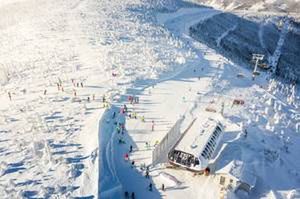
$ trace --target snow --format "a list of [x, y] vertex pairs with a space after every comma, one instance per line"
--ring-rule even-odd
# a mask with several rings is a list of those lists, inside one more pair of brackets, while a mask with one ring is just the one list
[[217, 40], [217, 46], [219, 47], [223, 38], [225, 38], [230, 32], [235, 30], [237, 27], [237, 25], [234, 25], [234, 26], [223, 33]]
[[[179, 144], [174, 148], [176, 149], [193, 155], [196, 157], [200, 157], [201, 154], [212, 135], [218, 123], [217, 122], [218, 115], [214, 115], [210, 116], [215, 118], [209, 118], [209, 119], [199, 115], [199, 119], [197, 118], [190, 129], [187, 132], [181, 140]], [[220, 140], [217, 137], [216, 141], [218, 144], [217, 140]]]
[[296, 14], [299, 8], [299, 0], [288, 0], [284, 1], [280, 0], [268, 0], [264, 1], [256, 0], [189, 0], [189, 1], [197, 3], [208, 6], [212, 6], [215, 8], [219, 9], [223, 9], [227, 11], [231, 11], [236, 10], [256, 12], [266, 11], [270, 11], [280, 13], [292, 13]]
[[[216, 161], [217, 166], [223, 166], [233, 160], [240, 160], [253, 167], [258, 176], [257, 185], [250, 198], [270, 198], [274, 196], [282, 198], [296, 198], [299, 192], [300, 172], [298, 155], [300, 139], [296, 129], [299, 124], [299, 114], [298, 90], [276, 80], [267, 81], [264, 73], [254, 81], [251, 80], [251, 72], [231, 62], [213, 50], [189, 37], [188, 27], [221, 12], [217, 10], [197, 7], [179, 9], [175, 12], [159, 13], [155, 10], [148, 10], [149, 2], [136, 0], [114, 1], [76, 1], [72, 0], [46, 1], [25, 0], [12, 1], [0, 1], [1, 16], [0, 23], [0, 83], [0, 136], [0, 198], [122, 198], [124, 191], [135, 192], [136, 198], [219, 198], [219, 188], [215, 181], [215, 175], [204, 176], [180, 169], [173, 169], [160, 165], [151, 166], [153, 146], [161, 140], [178, 119], [185, 116], [182, 126], [183, 131], [195, 117], [205, 118], [209, 113], [204, 110], [208, 107], [220, 112], [223, 103], [225, 123], [227, 130], [224, 135], [223, 146]], [[128, 105], [129, 113], [137, 113], [137, 119], [129, 118], [127, 114], [119, 113], [124, 104]], [[249, 133], [245, 139], [237, 127], [242, 122]], [[139, 103], [132, 104], [126, 100], [129, 95], [139, 96]], [[117, 132], [116, 123], [125, 123], [125, 134]], [[244, 106], [232, 105], [232, 101], [237, 98], [246, 100]], [[124, 155], [129, 152], [129, 145], [134, 146], [128, 161], [124, 160]], [[145, 178], [145, 167], [149, 165], [150, 179]], [[153, 191], [148, 191], [149, 182], [153, 182]], [[270, 96], [274, 99], [274, 103], [267, 102]], [[166, 190], [162, 192], [161, 187], [164, 182]], [[236, 76], [241, 73], [245, 76], [241, 79]], [[113, 111], [117, 115], [113, 119]], [[123, 139], [125, 144], [120, 143]]]
[[[103, 163], [102, 150], [102, 145], [109, 152], [110, 147], [106, 147], [106, 142], [102, 142], [102, 137], [98, 139], [99, 123], [104, 112], [102, 99], [105, 94], [110, 104], [122, 94], [137, 80], [142, 80], [150, 77], [156, 78], [166, 72], [176, 71], [185, 61], [185, 57], [193, 57], [192, 53], [180, 50], [183, 44], [163, 29], [155, 26], [149, 22], [143, 22], [140, 18], [144, 17], [144, 13], [129, 11], [127, 7], [134, 7], [141, 2], [128, 1], [121, 5], [117, 2], [103, 1], [43, 1], [25, 0], [12, 2], [7, 5], [9, 1], [1, 1], [0, 39], [1, 43], [1, 95], [0, 99], [1, 119], [1, 133], [3, 137], [0, 144], [2, 160], [1, 192], [1, 198], [31, 197], [56, 196], [61, 198], [66, 197], [98, 197], [99, 170]], [[57, 83], [61, 83], [64, 91], [57, 89]], [[112, 72], [116, 72], [117, 76], [113, 79]], [[8, 92], [12, 95], [12, 101], [8, 97]], [[7, 182], [12, 181], [17, 187]], [[131, 35], [127, 34], [130, 28]], [[109, 165], [113, 171], [114, 166]], [[178, 57], [177, 61], [172, 57]]]
[[251, 188], [251, 189], [255, 187], [256, 179], [256, 177], [251, 169], [246, 167], [246, 166], [243, 162], [239, 161], [231, 161], [229, 164], [219, 170], [216, 171], [216, 174], [226, 174], [230, 175], [235, 178], [239, 181], [243, 183], [247, 183]]
[[277, 71], [277, 67], [280, 57], [282, 53], [281, 54], [281, 49], [284, 44], [285, 39], [288, 32], [289, 26], [289, 20], [285, 20], [287, 21], [284, 21], [283, 27], [281, 31], [280, 37], [277, 44], [276, 48], [272, 56], [269, 57], [269, 61], [274, 73]]

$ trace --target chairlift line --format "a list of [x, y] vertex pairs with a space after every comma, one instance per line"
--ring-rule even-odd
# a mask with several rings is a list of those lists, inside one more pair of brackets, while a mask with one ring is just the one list
[[262, 54], [253, 54], [252, 56], [252, 60], [256, 61], [255, 62], [255, 66], [253, 72], [253, 79], [254, 81], [256, 75], [257, 76], [260, 74], [258, 70], [257, 71], [258, 64], [259, 66], [259, 61], [263, 60], [264, 59], [264, 55]]

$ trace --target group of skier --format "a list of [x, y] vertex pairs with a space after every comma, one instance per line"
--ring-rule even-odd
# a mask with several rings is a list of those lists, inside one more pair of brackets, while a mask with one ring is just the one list
[[[147, 187], [148, 191], [153, 191], [153, 184], [151, 180], [150, 179], [150, 175], [149, 166], [146, 166], [144, 162], [143, 164], [140, 165], [140, 169], [145, 172], [144, 174], [146, 179], [149, 179], [150, 181]], [[125, 103], [120, 109], [120, 114], [127, 114], [127, 116], [131, 119], [136, 119], [138, 118], [137, 113], [133, 111], [129, 112], [128, 108]], [[124, 160], [127, 162], [129, 162], [131, 168], [135, 168], [135, 166], [136, 162], [134, 160], [130, 160], [130, 152], [131, 154], [134, 150], [132, 145], [129, 145], [129, 150], [124, 155]], [[140, 103], [139, 102], [139, 97], [129, 95], [127, 99], [130, 104]], [[127, 191], [124, 192], [125, 198], [129, 198], [133, 199], [135, 198], [135, 194], [133, 191], [131, 194]], [[154, 131], [155, 129], [155, 123], [152, 119], [151, 124], [151, 131]], [[163, 183], [160, 190], [165, 191], [165, 186]], [[146, 148], [149, 149], [150, 147], [150, 143], [146, 142]], [[141, 116], [141, 121], [144, 122], [145, 122], [145, 117], [143, 116]], [[154, 146], [155, 146], [160, 142], [156, 141]], [[113, 118], [115, 118], [115, 112], [113, 115]], [[119, 141], [119, 143], [123, 143], [125, 142]], [[121, 130], [117, 130], [118, 133]]]
[[134, 96], [130, 95], [128, 97], [128, 102], [129, 100], [130, 104], [138, 104], [139, 102], [139, 97]]

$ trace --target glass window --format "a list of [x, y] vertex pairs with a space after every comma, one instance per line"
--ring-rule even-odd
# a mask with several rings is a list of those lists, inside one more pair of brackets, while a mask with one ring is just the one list
[[198, 158], [195, 158], [195, 165], [199, 165], [200, 163]]
[[226, 177], [222, 176], [220, 178], [220, 185], [225, 185], [225, 178]]

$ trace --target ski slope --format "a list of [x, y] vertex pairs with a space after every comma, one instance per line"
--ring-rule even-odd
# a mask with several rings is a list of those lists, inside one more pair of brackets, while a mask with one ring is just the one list
[[98, 135], [101, 118], [105, 111], [102, 99], [103, 95], [110, 104], [128, 89], [136, 80], [153, 79], [167, 72], [174, 72], [185, 62], [185, 58], [195, 56], [189, 52], [181, 50], [184, 45], [166, 31], [147, 20], [144, 12], [139, 11], [138, 6], [146, 6], [140, 1], [125, 1], [121, 4], [117, 1], [73, 1], [68, 0], [56, 1], [44, 1], [24, 0], [11, 2], [7, 1], [1, 1], [0, 39], [1, 43], [1, 90], [0, 104], [1, 114], [1, 140], [0, 144], [1, 166], [0, 194], [2, 198], [56, 197], [62, 198], [79, 197], [98, 197], [99, 167], [103, 160], [97, 155], [102, 154], [101, 138], [99, 143]]
[[279, 40], [278, 41], [277, 46], [272, 56], [269, 58], [273, 73], [275, 73], [277, 71], [277, 67], [281, 54], [281, 49], [284, 44], [285, 39], [287, 34], [289, 30], [289, 21], [288, 19], [284, 21], [280, 36]]
[[[156, 142], [161, 140], [179, 117], [186, 116], [181, 129], [186, 128], [193, 118], [209, 114], [203, 110], [208, 107], [220, 111], [221, 103], [225, 104], [225, 114], [226, 134], [224, 141], [228, 147], [222, 151], [218, 166], [222, 166], [232, 159], [240, 159], [254, 167], [258, 177], [258, 186], [252, 193], [251, 198], [293, 198], [299, 191], [300, 162], [297, 157], [299, 149], [299, 95], [295, 85], [287, 85], [273, 80], [267, 81], [263, 73], [254, 83], [251, 79], [251, 72], [232, 63], [211, 49], [189, 37], [188, 29], [193, 24], [220, 13], [220, 11], [195, 7], [184, 7], [174, 12], [159, 13], [152, 5], [151, 1], [133, 0], [116, 1], [72, 0], [13, 0], [0, 1], [0, 94], [0, 198], [123, 198], [124, 191], [135, 192], [137, 198], [218, 198], [220, 192], [214, 176], [194, 176], [191, 172], [166, 168], [162, 165], [150, 168], [150, 180], [144, 177], [145, 172], [140, 169], [141, 164], [150, 164], [152, 151]], [[130, 119], [127, 115], [119, 114], [119, 110], [125, 103], [131, 112], [137, 113], [137, 119]], [[122, 135], [116, 132], [115, 122], [126, 120], [126, 132]], [[247, 125], [249, 136], [245, 141], [239, 132], [242, 123]], [[244, 98], [246, 103], [244, 107], [231, 106], [234, 98]], [[132, 105], [126, 100], [129, 95], [139, 96], [140, 103]], [[124, 161], [124, 154], [128, 152], [130, 144], [134, 146], [128, 162]], [[150, 181], [153, 181], [153, 192], [147, 190]], [[120, 138], [125, 139], [125, 144], [117, 143]], [[130, 164], [132, 159], [136, 162], [133, 169]], [[167, 191], [160, 190], [163, 182]], [[245, 78], [236, 77], [240, 72]], [[141, 122], [141, 116], [145, 116], [145, 122]], [[155, 124], [152, 132], [152, 120]], [[145, 147], [147, 141], [151, 146]], [[280, 154], [274, 157], [269, 154]], [[117, 117], [112, 117], [114, 111]]]
[[[225, 106], [224, 113], [225, 117], [226, 133], [224, 140], [227, 146], [219, 153], [217, 167], [222, 167], [232, 159], [239, 159], [254, 167], [259, 179], [257, 188], [251, 194], [250, 198], [265, 198], [265, 194], [271, 192], [266, 198], [271, 198], [274, 194], [281, 198], [287, 198], [299, 185], [299, 179], [285, 180], [284, 176], [289, 176], [290, 171], [300, 171], [297, 166], [285, 160], [283, 164], [279, 165], [268, 159], [266, 151], [280, 150], [278, 142], [273, 140], [279, 135], [270, 136], [267, 132], [283, 128], [284, 124], [267, 122], [271, 112], [265, 113], [268, 106], [274, 106], [274, 102], [278, 104], [271, 108], [276, 112], [283, 109], [276, 107], [282, 102], [279, 97], [275, 95], [272, 103], [268, 105], [269, 92], [265, 90], [268, 86], [268, 81], [262, 76], [255, 83], [251, 79], [251, 72], [233, 64], [204, 45], [192, 40], [188, 35], [188, 27], [192, 25], [191, 18], [198, 21], [218, 13], [214, 10], [200, 9], [199, 10], [186, 8], [179, 10], [175, 13], [159, 14], [157, 18], [159, 23], [188, 44], [191, 49], [200, 58], [194, 63], [190, 64], [181, 72], [174, 76], [154, 84], [149, 84], [145, 87], [137, 84], [135, 89], [130, 89], [127, 94], [140, 97], [140, 103], [132, 105], [125, 100], [118, 106], [123, 106], [124, 102], [129, 109], [129, 114], [136, 113], [137, 119], [126, 117], [126, 129], [128, 134], [118, 136], [124, 137], [126, 144], [115, 144], [118, 156], [115, 160], [118, 175], [123, 191], [134, 192], [137, 197], [150, 198], [220, 198], [220, 190], [214, 176], [194, 176], [189, 171], [168, 169], [163, 166], [150, 168], [151, 180], [144, 178], [145, 172], [141, 169], [143, 165], [151, 165], [151, 156], [155, 143], [159, 142], [178, 119], [184, 115], [185, 119], [182, 129], [183, 131], [195, 117], [204, 117], [210, 113], [203, 111], [207, 106], [220, 111], [222, 102]], [[247, 101], [245, 107], [236, 107], [231, 105], [233, 99], [243, 99]], [[246, 124], [250, 135], [245, 141], [241, 134], [241, 124]], [[123, 157], [129, 150], [131, 144], [134, 149], [130, 156], [130, 161], [124, 161]], [[147, 188], [150, 182], [155, 184], [154, 192], [149, 192]], [[272, 182], [268, 180], [275, 171], [281, 170]], [[294, 126], [289, 128], [284, 134], [292, 135]], [[261, 117], [252, 115], [251, 111], [263, 113]], [[281, 154], [280, 159], [285, 159], [287, 155], [283, 152], [278, 152]], [[236, 198], [229, 190], [228, 198]], [[166, 185], [166, 191], [161, 190], [162, 183]], [[237, 75], [243, 73], [244, 79], [239, 79]], [[286, 109], [292, 110], [293, 108], [286, 104]], [[131, 161], [135, 162], [135, 166], [131, 167]], [[294, 136], [295, 142], [299, 142], [298, 138]], [[154, 124], [154, 131], [152, 131], [152, 120]], [[257, 143], [260, 139], [263, 144]], [[145, 123], [140, 119], [144, 117]], [[254, 104], [266, 104], [257, 106]], [[145, 144], [150, 143], [150, 147]]]

